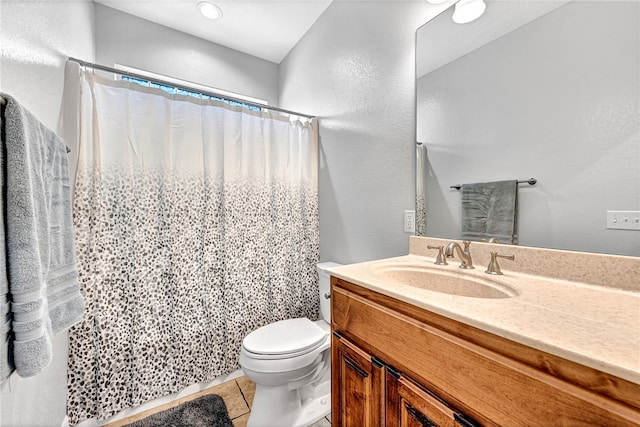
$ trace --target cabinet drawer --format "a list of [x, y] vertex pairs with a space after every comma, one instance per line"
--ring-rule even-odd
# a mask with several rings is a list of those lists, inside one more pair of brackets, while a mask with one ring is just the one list
[[640, 426], [639, 412], [626, 405], [559, 379], [514, 360], [409, 317], [390, 308], [374, 302], [348, 290], [334, 285], [332, 291], [332, 317], [334, 329], [339, 331], [370, 353], [384, 360], [420, 383], [483, 424], [507, 426], [542, 426], [546, 425], [563, 426], [589, 425], [608, 426]]

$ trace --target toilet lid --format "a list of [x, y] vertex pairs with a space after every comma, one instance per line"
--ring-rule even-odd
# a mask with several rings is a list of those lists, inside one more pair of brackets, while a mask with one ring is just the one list
[[272, 356], [297, 354], [296, 355], [302, 354], [319, 346], [327, 338], [327, 332], [306, 318], [299, 318], [283, 320], [266, 325], [252, 332], [243, 339], [243, 347], [251, 353]]

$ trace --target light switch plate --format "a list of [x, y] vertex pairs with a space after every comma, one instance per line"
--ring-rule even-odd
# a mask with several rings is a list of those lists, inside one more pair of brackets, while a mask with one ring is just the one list
[[640, 230], [640, 211], [607, 211], [606, 226], [607, 229]]

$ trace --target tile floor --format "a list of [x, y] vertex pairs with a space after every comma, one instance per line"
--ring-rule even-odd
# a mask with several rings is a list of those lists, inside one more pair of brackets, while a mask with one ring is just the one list
[[[106, 427], [119, 427], [146, 417], [152, 414], [168, 409], [172, 407], [207, 394], [214, 393], [220, 395], [225, 402], [229, 415], [233, 422], [234, 427], [246, 427], [255, 391], [255, 383], [243, 376], [208, 389], [184, 397], [176, 401], [124, 419], [107, 425]], [[315, 423], [311, 427], [331, 427], [330, 417], [326, 417]]]

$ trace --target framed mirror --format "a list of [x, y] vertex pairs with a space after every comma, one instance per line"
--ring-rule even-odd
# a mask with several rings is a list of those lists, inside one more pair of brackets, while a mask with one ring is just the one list
[[461, 191], [451, 187], [460, 184], [536, 178], [536, 185], [519, 183], [517, 216], [519, 245], [635, 256], [640, 256], [640, 230], [607, 229], [607, 211], [640, 211], [640, 0], [602, 1], [486, 0], [486, 11], [480, 18], [468, 24], [454, 24], [451, 7], [417, 30], [416, 54], [417, 74], [417, 172], [416, 229], [418, 235], [457, 239], [461, 238]]

